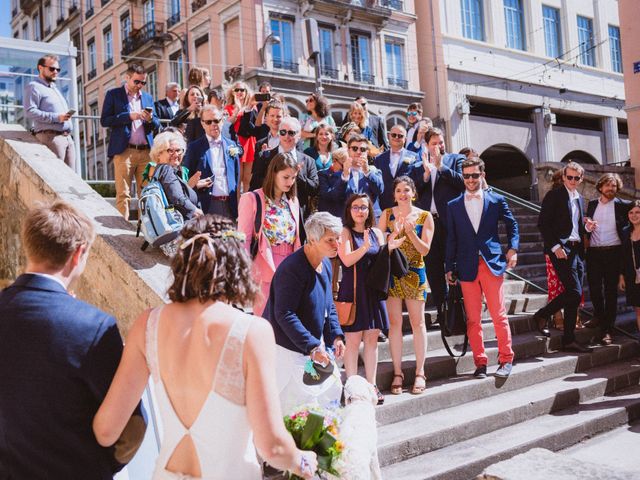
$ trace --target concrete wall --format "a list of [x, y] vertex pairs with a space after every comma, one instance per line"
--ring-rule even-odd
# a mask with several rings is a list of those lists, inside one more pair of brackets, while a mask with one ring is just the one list
[[140, 247], [142, 240], [135, 237], [134, 227], [123, 219], [119, 213], [64, 164], [20, 126], [0, 124], [0, 279], [15, 279], [23, 270], [25, 261], [21, 248], [19, 236], [21, 221], [28, 210], [37, 202], [50, 203], [58, 199], [68, 201], [95, 222], [98, 235], [92, 249], [86, 270], [81, 279], [72, 288], [79, 298], [96, 305], [116, 317], [122, 333], [126, 332], [135, 318], [145, 309], [162, 303], [170, 273], [167, 259], [157, 251], [141, 252]]
[[475, 116], [471, 115], [469, 118], [470, 124], [470, 146], [481, 153], [490, 147], [499, 144], [505, 144], [513, 146], [522, 151], [529, 160], [533, 162], [537, 155], [537, 149], [534, 129], [532, 123], [520, 122], [494, 118]]
[[601, 165], [605, 156], [604, 147], [605, 149], [603, 132], [590, 130], [553, 126], [553, 133], [555, 160], [559, 161], [567, 154], [575, 150], [581, 150], [586, 152], [593, 156]]

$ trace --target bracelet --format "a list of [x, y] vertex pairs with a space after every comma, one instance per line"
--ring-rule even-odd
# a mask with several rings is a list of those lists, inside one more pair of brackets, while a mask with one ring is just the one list
[[313, 475], [314, 473], [311, 467], [309, 462], [304, 454], [301, 454], [300, 461], [300, 470], [303, 476], [304, 475]]

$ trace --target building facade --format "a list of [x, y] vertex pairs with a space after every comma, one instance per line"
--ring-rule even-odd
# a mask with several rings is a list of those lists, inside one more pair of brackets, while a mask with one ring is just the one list
[[427, 94], [424, 101], [425, 112], [446, 128], [451, 151], [469, 146], [480, 152], [486, 163], [489, 182], [525, 196], [535, 194], [534, 165], [542, 162], [577, 160], [585, 163], [616, 164], [629, 160], [628, 130], [624, 102], [620, 31], [617, 0], [570, 1], [562, 0], [426, 0], [416, 3], [417, 29], [421, 86]]

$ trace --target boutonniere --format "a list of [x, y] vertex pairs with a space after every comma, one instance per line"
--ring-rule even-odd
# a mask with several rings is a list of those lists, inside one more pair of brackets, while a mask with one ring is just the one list
[[404, 157], [403, 159], [403, 163], [408, 165], [412, 163], [412, 159], [409, 157]]
[[239, 153], [239, 148], [236, 146], [231, 146], [228, 148], [228, 152], [230, 156], [237, 156]]

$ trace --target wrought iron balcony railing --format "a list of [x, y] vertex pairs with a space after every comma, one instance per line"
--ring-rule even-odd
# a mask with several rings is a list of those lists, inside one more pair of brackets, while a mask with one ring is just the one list
[[87, 75], [88, 79], [89, 80], [90, 80], [96, 77], [97, 73], [97, 70], [95, 68], [90, 71], [89, 71]]
[[338, 79], [338, 70], [330, 68], [323, 66], [321, 66], [321, 76], [328, 78], [330, 78], [336, 80]]
[[298, 73], [299, 71], [299, 64], [297, 63], [285, 61], [274, 59], [273, 62], [273, 67], [274, 69], [283, 70], [289, 71], [293, 73]]
[[137, 30], [133, 30], [128, 37], [123, 40], [122, 56], [127, 56], [150, 42], [159, 40], [159, 38], [163, 33], [163, 24], [159, 22], [148, 22], [139, 29]]
[[387, 77], [387, 82], [389, 86], [394, 86], [399, 87], [403, 89], [407, 89], [408, 87], [408, 81], [404, 79], [393, 77]]
[[85, 19], [89, 19], [94, 13], [94, 9], [95, 8], [91, 7], [86, 11], [85, 15]]
[[403, 9], [403, 0], [380, 0], [380, 6], [381, 6], [395, 10], [398, 10], [402, 11]]
[[103, 69], [106, 70], [112, 66], [113, 66], [114, 62], [113, 57], [112, 57], [110, 58], [109, 58], [103, 62]]
[[195, 0], [191, 2], [192, 12], [194, 12], [206, 5], [206, 0]]
[[78, 8], [77, 4], [71, 4], [69, 8], [69, 16], [78, 10]]
[[375, 77], [372, 75], [368, 73], [361, 72], [357, 70], [353, 72], [354, 80], [354, 81], [359, 82], [370, 84], [374, 84], [375, 82]]
[[169, 17], [166, 21], [167, 29], [171, 28], [171, 27], [179, 22], [181, 18], [180, 16], [180, 12], [177, 12]]

